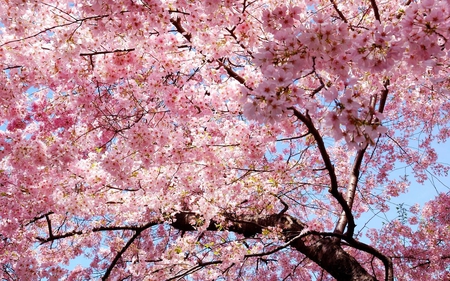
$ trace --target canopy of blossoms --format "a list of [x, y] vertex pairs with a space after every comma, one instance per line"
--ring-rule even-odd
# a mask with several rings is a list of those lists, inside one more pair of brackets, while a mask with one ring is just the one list
[[[450, 1], [261, 0], [174, 0], [36, 1], [0, 0], [0, 12], [0, 160], [0, 276], [5, 280], [260, 280], [447, 280], [450, 276], [450, 196], [443, 193], [424, 206], [409, 208], [407, 221], [392, 220], [379, 230], [355, 224], [360, 215], [388, 211], [390, 199], [408, 190], [411, 181], [426, 182], [428, 175], [447, 175], [448, 166], [438, 163], [433, 144], [449, 139], [450, 83], [449, 69]], [[410, 178], [390, 176], [399, 164], [408, 166], [414, 174]], [[81, 256], [87, 263], [74, 268], [67, 265]], [[434, 192], [433, 187], [424, 186], [424, 193]]]

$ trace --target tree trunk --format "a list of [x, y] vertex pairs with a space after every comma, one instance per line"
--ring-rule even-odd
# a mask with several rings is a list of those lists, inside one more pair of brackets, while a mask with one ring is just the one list
[[[357, 260], [345, 251], [340, 245], [339, 239], [310, 234], [307, 245], [302, 238], [297, 239], [291, 243], [291, 246], [319, 265], [338, 281], [376, 281], [377, 279], [366, 271]], [[285, 236], [286, 242], [299, 235], [306, 226], [302, 223], [297, 221], [294, 217], [284, 214], [265, 216], [251, 216], [247, 215], [241, 216], [235, 216], [232, 214], [225, 214], [226, 221], [226, 225], [225, 229], [241, 234], [248, 237], [261, 233], [264, 228], [269, 227], [278, 227], [282, 229]], [[194, 231], [198, 225], [191, 224], [199, 221], [200, 216], [191, 212], [184, 212], [175, 214], [175, 221], [171, 224], [174, 228], [185, 231]], [[210, 231], [219, 231], [216, 222], [211, 221], [207, 229]]]

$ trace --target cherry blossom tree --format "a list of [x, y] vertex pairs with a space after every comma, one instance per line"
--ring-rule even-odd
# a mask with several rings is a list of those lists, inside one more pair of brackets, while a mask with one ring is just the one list
[[[437, 162], [437, 154], [432, 145], [450, 138], [449, 66], [450, 0], [403, 1], [271, 0], [159, 0], [51, 1], [1, 0], [0, 5], [1, 118], [0, 157], [0, 263], [2, 280], [407, 280], [448, 280], [450, 276], [450, 194], [441, 193], [432, 202], [406, 210], [407, 218], [390, 221], [378, 230], [355, 224], [365, 212], [387, 212], [391, 198], [407, 191], [410, 181], [426, 182], [428, 175], [447, 175], [448, 167]], [[407, 165], [415, 173], [413, 178], [391, 176], [398, 165]], [[69, 269], [68, 264], [77, 257], [85, 257], [89, 265]]]

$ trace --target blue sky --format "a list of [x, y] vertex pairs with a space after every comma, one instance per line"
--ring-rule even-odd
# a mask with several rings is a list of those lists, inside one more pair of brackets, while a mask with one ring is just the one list
[[[386, 223], [395, 219], [399, 218], [399, 211], [396, 207], [402, 207], [407, 210], [413, 205], [418, 204], [422, 207], [428, 202], [434, 198], [440, 193], [445, 193], [450, 191], [449, 186], [450, 188], [449, 176], [445, 177], [439, 177], [429, 173], [429, 178], [422, 184], [416, 182], [411, 174], [411, 168], [407, 168], [406, 172], [409, 176], [411, 183], [406, 193], [402, 194], [398, 197], [394, 197], [389, 201], [391, 202], [389, 211], [385, 213], [376, 213], [369, 211], [360, 217], [356, 222], [357, 226], [355, 231], [359, 231], [365, 224], [367, 228], [374, 228], [379, 229]], [[443, 164], [450, 165], [450, 148], [448, 143], [438, 143], [434, 142], [432, 146], [436, 149], [438, 156], [438, 162]], [[404, 176], [405, 174], [405, 169], [399, 169], [390, 175], [391, 178], [396, 178]]]

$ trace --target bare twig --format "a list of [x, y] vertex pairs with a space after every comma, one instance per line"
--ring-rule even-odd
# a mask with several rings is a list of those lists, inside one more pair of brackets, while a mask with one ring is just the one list
[[86, 18], [75, 20], [71, 22], [54, 26], [52, 27], [46, 28], [34, 34], [21, 38], [8, 41], [0, 45], [0, 47], [2, 47], [8, 44], [25, 40], [35, 37], [48, 31], [51, 31], [58, 28], [72, 25], [73, 24], [83, 22], [89, 20], [98, 20], [107, 17], [109, 17], [109, 15], [99, 15], [95, 16], [87, 17]]
[[108, 51], [96, 51], [89, 53], [80, 53], [80, 56], [91, 56], [104, 54], [119, 53], [123, 52], [127, 52], [127, 53], [135, 50], [135, 48], [131, 48], [129, 49], [119, 49]]

